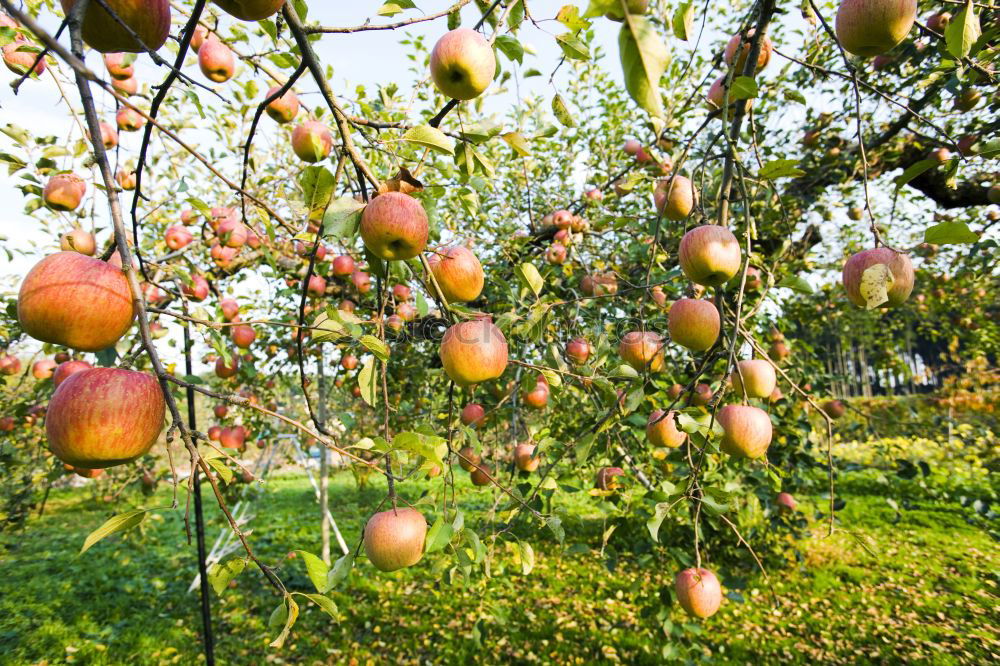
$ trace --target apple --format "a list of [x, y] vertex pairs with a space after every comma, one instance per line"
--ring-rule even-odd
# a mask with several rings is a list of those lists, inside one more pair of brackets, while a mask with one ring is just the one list
[[508, 345], [503, 333], [492, 322], [488, 316], [451, 325], [445, 333], [439, 348], [439, 356], [445, 372], [451, 380], [460, 386], [468, 386], [500, 377], [506, 368], [508, 360]]
[[99, 122], [101, 140], [106, 150], [110, 150], [118, 145], [118, 133], [115, 127], [105, 122]]
[[214, 0], [214, 3], [227, 13], [243, 21], [259, 21], [275, 14], [285, 4], [285, 0]]
[[239, 313], [239, 304], [235, 299], [229, 298], [221, 300], [219, 304], [223, 317], [226, 321], [231, 322], [237, 320]]
[[245, 443], [246, 432], [243, 426], [226, 427], [222, 428], [219, 438], [220, 445], [225, 448], [236, 449], [241, 449]]
[[[338, 310], [346, 312], [354, 312], [356, 308], [356, 304], [352, 300], [348, 299], [343, 299], [338, 303], [337, 308]], [[403, 320], [399, 317], [400, 321]]]
[[730, 455], [754, 459], [764, 455], [771, 442], [772, 436], [772, 424], [768, 413], [756, 406], [728, 405], [719, 410], [717, 419], [724, 432], [720, 444], [721, 450]]
[[[265, 109], [268, 116], [280, 124], [290, 123], [294, 119], [300, 110], [300, 103], [296, 94], [293, 90], [289, 89], [285, 93], [268, 104]], [[264, 97], [267, 100], [280, 91], [282, 86], [274, 86], [267, 91]]]
[[982, 96], [980, 92], [974, 88], [966, 88], [955, 97], [954, 107], [958, 110], [964, 112], [973, 110], [978, 104]]
[[557, 242], [551, 245], [547, 250], [545, 256], [548, 263], [555, 265], [561, 265], [566, 261], [568, 252], [565, 246]]
[[397, 302], [405, 302], [410, 300], [412, 296], [411, 288], [403, 284], [397, 284], [393, 286], [392, 291], [393, 296]]
[[0, 375], [12, 376], [18, 374], [21, 369], [21, 361], [16, 356], [9, 354], [0, 355]]
[[603, 200], [604, 194], [600, 189], [594, 188], [590, 188], [584, 192], [584, 197], [589, 201], [599, 201]]
[[777, 379], [774, 366], [768, 360], [758, 359], [741, 361], [737, 364], [738, 369], [731, 374], [734, 389], [738, 397], [742, 396], [745, 388], [747, 397], [756, 398], [768, 398], [776, 388]]
[[714, 396], [714, 392], [708, 384], [702, 383], [698, 383], [695, 387], [692, 397], [692, 404], [699, 406], [704, 406], [709, 404]]
[[848, 259], [843, 268], [842, 280], [850, 301], [860, 307], [866, 307], [866, 300], [861, 292], [861, 284], [864, 271], [877, 264], [884, 264], [892, 274], [893, 282], [888, 286], [886, 306], [895, 307], [907, 300], [914, 286], [914, 271], [909, 257], [886, 247], [881, 247], [863, 251], [855, 254]]
[[343, 356], [340, 363], [343, 369], [350, 371], [356, 368], [359, 362], [357, 357], [351, 354]]
[[484, 273], [481, 265], [475, 254], [464, 246], [457, 245], [443, 249], [435, 250], [428, 261], [434, 278], [444, 297], [450, 303], [469, 302], [478, 298], [484, 288]]
[[[122, 51], [140, 53], [149, 50], [156, 51], [165, 43], [169, 34], [171, 19], [170, 4], [169, 0], [104, 0], [107, 6], [116, 16], [111, 16], [98, 2], [89, 3], [85, 11], [82, 29], [82, 36], [87, 45], [102, 53]], [[67, 16], [77, 0], [59, 0], [63, 10]], [[118, 21], [129, 27], [127, 31]], [[136, 34], [141, 42], [136, 40], [132, 33]]]
[[667, 395], [670, 400], [675, 400], [681, 396], [683, 392], [684, 388], [681, 384], [674, 383], [667, 390]]
[[18, 319], [24, 332], [37, 340], [65, 346], [82, 351], [100, 351], [115, 344], [130, 328], [135, 315], [131, 294], [126, 277], [121, 271], [108, 263], [76, 252], [59, 252], [43, 259], [30, 270], [21, 285], [17, 305]]
[[531, 472], [536, 471], [540, 463], [540, 459], [534, 455], [536, 445], [526, 443], [516, 444], [513, 453], [513, 457], [515, 465], [521, 472]]
[[208, 429], [206, 433], [210, 441], [220, 441], [221, 435], [223, 428], [217, 425], [213, 425]]
[[34, 65], [34, 75], [39, 76], [44, 73], [46, 66], [45, 58], [37, 58], [41, 52], [40, 47], [20, 39], [16, 39], [4, 45], [2, 51], [4, 63], [11, 72], [22, 75]]
[[78, 467], [70, 465], [64, 465], [64, 468], [83, 478], [92, 479], [100, 477], [104, 473], [104, 469], [89, 469], [82, 467]]
[[32, 376], [39, 380], [44, 380], [52, 377], [56, 368], [57, 364], [53, 359], [43, 359], [36, 362], [32, 365]]
[[462, 409], [460, 417], [462, 423], [467, 426], [476, 427], [480, 427], [485, 424], [485, 410], [479, 403], [470, 403]]
[[768, 397], [768, 402], [774, 403], [780, 401], [784, 396], [780, 389], [776, 387]]
[[234, 344], [238, 347], [245, 349], [249, 348], [256, 338], [256, 334], [254, 330], [250, 325], [245, 324], [241, 324], [231, 328], [230, 336]]
[[575, 337], [567, 345], [565, 351], [565, 356], [573, 363], [579, 365], [585, 364], [589, 358], [592, 352], [592, 348], [590, 343], [586, 338], [580, 337]]
[[938, 164], [942, 164], [951, 159], [951, 152], [947, 148], [939, 147], [931, 152], [928, 157], [930, 159]]
[[676, 413], [672, 411], [666, 413], [662, 410], [657, 409], [651, 413], [647, 421], [646, 434], [648, 441], [656, 447], [676, 448], [681, 446], [687, 439], [687, 434], [676, 427]]
[[209, 285], [206, 279], [200, 275], [193, 275], [191, 278], [191, 283], [183, 283], [181, 286], [181, 292], [193, 301], [200, 302], [207, 298], [209, 291]]
[[328, 157], [333, 147], [333, 138], [328, 128], [322, 123], [310, 120], [299, 125], [293, 130], [291, 140], [293, 152], [303, 161], [311, 163], [318, 162]]
[[468, 472], [472, 472], [481, 461], [481, 457], [475, 451], [472, 447], [466, 446], [459, 450], [458, 455], [460, 467]]
[[721, 109], [725, 101], [726, 92], [726, 76], [724, 75], [717, 78], [710, 86], [706, 96], [706, 100], [710, 109], [713, 110]]
[[587, 296], [603, 296], [616, 294], [618, 290], [617, 275], [610, 272], [582, 276], [580, 283], [580, 290]]
[[820, 406], [823, 412], [832, 419], [836, 420], [844, 416], [846, 412], [846, 406], [842, 401], [834, 399], [825, 402]]
[[396, 307], [396, 314], [405, 322], [409, 322], [414, 320], [418, 316], [418, 312], [415, 306], [408, 302], [403, 302]]
[[430, 58], [430, 70], [433, 81], [442, 94], [458, 100], [471, 100], [483, 93], [493, 80], [496, 69], [496, 60], [492, 48], [483, 35], [469, 28], [460, 28], [450, 31], [441, 37], [433, 47]]
[[307, 285], [307, 294], [312, 297], [318, 298], [323, 296], [325, 293], [327, 284], [325, 279], [323, 277], [316, 275], [311, 275]]
[[966, 156], [973, 155], [978, 153], [977, 145], [979, 141], [979, 135], [965, 135], [960, 137], [957, 143], [957, 147], [962, 154]]
[[133, 108], [122, 106], [118, 111], [116, 115], [116, 122], [120, 131], [129, 132], [136, 132], [143, 128], [146, 122], [145, 117]]
[[874, 71], [881, 71], [889, 68], [890, 65], [896, 61], [895, 57], [884, 55], [877, 55], [872, 60], [872, 67]]
[[190, 41], [190, 47], [196, 54], [207, 39], [217, 39], [207, 28], [199, 24], [195, 26], [194, 32]]
[[776, 341], [769, 346], [768, 355], [774, 360], [779, 362], [790, 356], [790, 350], [785, 342], [781, 341]]
[[11, 432], [15, 429], [16, 425], [16, 421], [14, 417], [9, 416], [0, 418], [0, 432]]
[[92, 234], [78, 228], [70, 231], [64, 234], [60, 237], [60, 249], [64, 251], [72, 251], [91, 256], [96, 252], [96, 240]]
[[386, 573], [417, 564], [422, 557], [427, 529], [427, 524], [422, 514], [414, 508], [395, 508], [377, 513], [368, 520], [364, 529], [363, 541], [366, 555], [376, 568]]
[[797, 503], [793, 496], [786, 492], [780, 492], [775, 499], [775, 504], [777, 505], [779, 512], [786, 513], [790, 513], [795, 511], [797, 507]]
[[45, 423], [49, 448], [64, 463], [91, 469], [101, 469], [130, 462], [147, 453], [156, 441], [164, 425], [165, 403], [159, 382], [150, 374], [117, 368], [94, 368], [74, 373], [63, 381], [55, 391], [49, 403]]
[[344, 277], [352, 274], [355, 269], [355, 263], [352, 257], [348, 255], [339, 255], [332, 260], [331, 267], [331, 274], [338, 277]]
[[125, 97], [129, 97], [137, 93], [139, 85], [137, 80], [134, 76], [124, 79], [112, 79], [111, 84], [114, 89]]
[[818, 143], [821, 136], [821, 131], [817, 129], [818, 130], [809, 130], [804, 133], [800, 143], [807, 147], [815, 147]]
[[236, 375], [239, 368], [239, 356], [235, 354], [227, 354], [216, 359], [215, 364], [215, 374], [220, 378], [227, 379]]
[[230, 248], [237, 248], [241, 247], [245, 244], [249, 234], [248, 227], [236, 218], [227, 218], [219, 223], [216, 229], [216, 233], [221, 243]]
[[228, 407], [225, 403], [221, 403], [213, 406], [213, 412], [216, 417], [220, 419], [225, 418], [228, 412]]
[[758, 268], [752, 266], [748, 266], [747, 270], [745, 288], [749, 291], [757, 291], [763, 284], [760, 271]]
[[623, 469], [618, 467], [605, 467], [599, 469], [596, 476], [595, 487], [601, 490], [610, 491], [617, 490], [620, 486], [617, 477], [623, 477], [624, 473]]
[[473, 485], [481, 487], [489, 485], [491, 483], [492, 467], [483, 463], [479, 463], [470, 473], [470, 479]]
[[886, 53], [904, 40], [915, 22], [917, 10], [917, 0], [841, 0], [835, 22], [835, 32], [842, 47], [853, 55], [868, 57]]
[[680, 572], [675, 576], [674, 585], [675, 594], [680, 605], [689, 615], [703, 619], [714, 615], [720, 607], [723, 598], [720, 584], [715, 574], [705, 568], [688, 568]]
[[668, 314], [668, 328], [670, 337], [672, 341], [693, 351], [705, 351], [712, 347], [720, 336], [721, 324], [720, 316], [716, 305], [708, 300], [684, 298], [673, 303]]
[[221, 267], [228, 267], [235, 258], [239, 252], [239, 248], [231, 248], [215, 243], [210, 247], [210, 256], [216, 264]]
[[235, 57], [231, 49], [219, 39], [210, 39], [202, 44], [198, 52], [198, 58], [199, 66], [203, 74], [210, 80], [217, 83], [227, 82], [234, 75], [236, 64]]
[[622, 360], [636, 370], [640, 372], [647, 368], [652, 373], [660, 372], [664, 365], [664, 344], [661, 336], [654, 332], [648, 331], [644, 332], [632, 331], [622, 337], [619, 347], [619, 353]]
[[552, 213], [552, 224], [560, 229], [569, 229], [572, 223], [573, 215], [569, 210], [562, 209]]
[[427, 216], [421, 203], [409, 195], [399, 192], [387, 192], [376, 197], [366, 205], [361, 217], [360, 234], [366, 247], [378, 257], [389, 261], [409, 259], [418, 255], [425, 249], [429, 233]]
[[122, 80], [130, 78], [134, 75], [134, 55], [120, 52], [105, 53], [103, 57], [105, 66], [109, 74], [112, 78]]
[[658, 181], [654, 190], [654, 200], [657, 212], [672, 221], [680, 221], [686, 219], [693, 209], [696, 199], [696, 195], [692, 182], [684, 176], [676, 175], [671, 178], [662, 179]]
[[42, 193], [43, 200], [49, 208], [59, 211], [72, 211], [78, 208], [86, 192], [86, 182], [74, 173], [66, 172], [53, 175], [47, 182]]
[[[755, 29], [747, 30], [745, 40], [740, 33], [733, 35], [725, 47], [723, 59], [727, 65], [735, 65], [736, 76], [741, 76], [744, 72], [746, 61], [750, 51]], [[768, 65], [773, 49], [773, 45], [769, 36], [765, 34], [760, 43], [760, 50], [754, 72], [759, 72]], [[738, 48], [740, 52], [739, 57], [735, 56]]]
[[54, 387], [58, 388], [61, 383], [75, 373], [90, 369], [94, 366], [84, 360], [69, 360], [58, 365], [53, 374], [53, 381]]
[[939, 12], [934, 14], [933, 14], [926, 19], [926, 26], [932, 30], [939, 33], [943, 33], [945, 29], [952, 19], [952, 15], [948, 12]]
[[127, 191], [135, 190], [137, 183], [137, 177], [135, 171], [127, 168], [122, 168], [117, 170], [115, 176], [117, 182], [122, 190]]
[[166, 245], [172, 250], [179, 250], [185, 247], [192, 242], [194, 237], [188, 229], [181, 225], [173, 225], [167, 228], [164, 238]]
[[691, 281], [704, 286], [718, 286], [728, 281], [739, 271], [741, 262], [741, 251], [738, 240], [727, 228], [712, 224], [695, 227], [684, 235], [679, 246], [679, 262], [683, 272]]
[[550, 393], [548, 383], [543, 374], [539, 375], [534, 388], [524, 394], [523, 400], [526, 405], [534, 409], [544, 409], [548, 401]]
[[641, 144], [638, 140], [634, 139], [628, 139], [625, 143], [623, 149], [625, 153], [633, 156], [637, 154], [642, 148]]
[[396, 314], [392, 314], [387, 317], [385, 321], [385, 326], [389, 329], [397, 333], [403, 329], [405, 325], [403, 318]]

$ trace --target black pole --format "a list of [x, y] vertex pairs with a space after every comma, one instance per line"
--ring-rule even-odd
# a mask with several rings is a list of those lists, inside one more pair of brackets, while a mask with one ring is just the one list
[[[199, 468], [196, 464], [192, 466], [195, 517], [196, 521], [197, 547], [204, 650], [207, 666], [214, 666], [214, 640], [212, 630], [212, 623], [206, 559], [205, 536], [205, 530], [200, 483]], [[186, 396], [189, 428], [193, 431], [197, 429], [196, 418], [194, 389], [189, 385], [186, 389]], [[185, 321], [184, 328], [185, 372], [188, 376], [192, 375], [191, 345], [189, 326]]]

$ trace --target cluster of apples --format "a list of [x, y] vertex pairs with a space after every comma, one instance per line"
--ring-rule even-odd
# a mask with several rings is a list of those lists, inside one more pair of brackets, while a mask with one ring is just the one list
[[[0, 28], [8, 28], [15, 31], [14, 39], [2, 47], [2, 55], [4, 63], [9, 70], [20, 76], [26, 73], [34, 66], [32, 73], [36, 77], [42, 75], [46, 68], [45, 58], [38, 59], [41, 50], [37, 45], [30, 41], [17, 22], [5, 13], [0, 12]], [[34, 64], [37, 58], [38, 63]]]

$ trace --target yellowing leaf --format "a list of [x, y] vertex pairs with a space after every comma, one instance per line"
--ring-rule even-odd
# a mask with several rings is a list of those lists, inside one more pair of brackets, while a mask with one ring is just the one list
[[879, 263], [871, 266], [864, 271], [862, 275], [859, 290], [866, 303], [866, 309], [870, 310], [888, 301], [888, 290], [894, 282], [894, 277], [888, 265]]

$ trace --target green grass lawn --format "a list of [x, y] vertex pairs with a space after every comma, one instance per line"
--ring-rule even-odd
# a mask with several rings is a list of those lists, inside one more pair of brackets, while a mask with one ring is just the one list
[[[329, 594], [339, 607], [339, 623], [306, 603], [290, 640], [281, 651], [266, 647], [276, 634], [266, 623], [279, 600], [256, 571], [245, 571], [221, 597], [212, 595], [218, 661], [222, 664], [303, 663], [663, 663], [674, 658], [715, 663], [871, 663], [986, 664], [1000, 656], [997, 577], [1000, 555], [988, 532], [968, 522], [969, 509], [945, 500], [919, 501], [897, 514], [876, 484], [865, 483], [842, 476], [847, 505], [839, 514], [846, 530], [827, 537], [825, 523], [809, 523], [808, 535], [781, 566], [768, 566], [775, 597], [761, 576], [755, 576], [709, 621], [691, 624], [676, 607], [664, 618], [648, 611], [675, 571], [645, 565], [649, 556], [620, 555], [612, 573], [600, 551], [601, 520], [590, 499], [581, 493], [567, 522], [566, 546], [532, 531], [537, 564], [527, 576], [501, 546], [493, 556], [490, 577], [453, 585], [428, 562], [403, 572], [380, 574], [361, 557], [350, 579]], [[134, 530], [102, 540], [83, 556], [76, 556], [86, 535], [123, 507], [104, 504], [82, 489], [54, 492], [43, 518], [32, 520], [23, 533], [0, 535], [0, 662], [5, 664], [66, 663], [121, 664], [194, 663], [200, 659], [198, 596], [185, 592], [195, 570], [195, 550], [184, 539], [182, 510], [157, 512]], [[301, 475], [272, 478], [258, 501], [250, 539], [265, 562], [281, 562], [279, 574], [291, 589], [312, 592], [301, 558], [285, 557], [293, 546], [319, 552], [317, 510], [309, 483]], [[360, 493], [347, 472], [334, 476], [330, 503], [350, 545], [355, 544], [365, 516], [385, 493], [376, 483]], [[221, 524], [212, 499], [206, 494], [213, 540]], [[488, 510], [493, 495], [483, 490], [467, 501]], [[822, 499], [799, 497], [804, 516], [811, 516]], [[169, 505], [170, 492], [163, 488], [146, 506]]]

